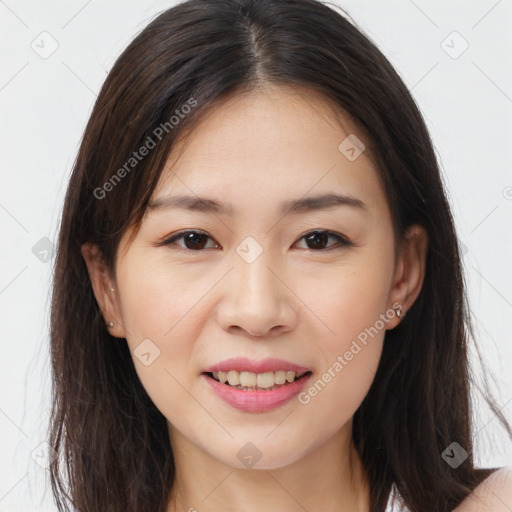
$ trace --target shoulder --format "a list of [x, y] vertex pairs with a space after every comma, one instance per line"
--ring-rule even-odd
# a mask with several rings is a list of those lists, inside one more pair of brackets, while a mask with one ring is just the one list
[[512, 509], [512, 466], [498, 469], [489, 476], [478, 486], [474, 490], [453, 512], [510, 512]]

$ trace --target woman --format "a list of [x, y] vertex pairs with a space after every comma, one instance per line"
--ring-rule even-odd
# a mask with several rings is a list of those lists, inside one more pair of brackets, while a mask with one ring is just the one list
[[[54, 403], [49, 441], [64, 458], [51, 466], [52, 489], [60, 510], [100, 511], [180, 511], [283, 510], [382, 512], [398, 500], [411, 512], [509, 510], [512, 495], [510, 470], [476, 469], [472, 445], [467, 344], [471, 334], [456, 234], [432, 145], [419, 111], [402, 81], [382, 54], [360, 31], [334, 10], [315, 0], [189, 0], [161, 14], [129, 45], [111, 70], [89, 120], [72, 174], [63, 211], [55, 273], [51, 322]], [[489, 403], [510, 434], [512, 430], [490, 397]]]

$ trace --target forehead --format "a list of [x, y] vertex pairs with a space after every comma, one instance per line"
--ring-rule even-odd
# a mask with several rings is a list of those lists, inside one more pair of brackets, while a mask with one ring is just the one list
[[287, 200], [332, 193], [358, 198], [377, 214], [388, 207], [377, 171], [366, 151], [356, 145], [355, 150], [347, 157], [346, 149], [358, 140], [367, 146], [370, 142], [341, 108], [335, 110], [321, 95], [308, 90], [283, 86], [270, 86], [262, 89], [234, 96], [219, 103], [202, 116], [191, 132], [175, 143], [153, 196], [153, 203], [165, 197], [183, 195], [209, 198], [226, 205], [225, 211], [234, 215], [253, 214], [255, 209], [276, 207], [274, 211]]

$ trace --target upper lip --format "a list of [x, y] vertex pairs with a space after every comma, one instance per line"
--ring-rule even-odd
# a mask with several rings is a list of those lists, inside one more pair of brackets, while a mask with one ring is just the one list
[[254, 360], [246, 358], [232, 358], [212, 365], [202, 371], [203, 373], [235, 370], [239, 372], [244, 371], [259, 373], [271, 372], [280, 370], [289, 371], [293, 371], [296, 373], [309, 372], [309, 368], [284, 360], [275, 358], [268, 358], [260, 360]]

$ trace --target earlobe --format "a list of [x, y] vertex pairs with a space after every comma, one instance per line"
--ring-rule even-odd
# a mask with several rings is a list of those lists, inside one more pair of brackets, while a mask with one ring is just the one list
[[[418, 224], [410, 225], [405, 233], [394, 281], [390, 294], [389, 301], [395, 303], [393, 307], [397, 312], [397, 317], [388, 328], [393, 329], [405, 316], [414, 303], [422, 289], [425, 274], [426, 262], [428, 250], [428, 235], [424, 227]], [[395, 306], [397, 303], [400, 307], [400, 315]]]
[[93, 292], [104, 319], [106, 327], [111, 335], [117, 337], [126, 337], [121, 319], [120, 310], [115, 290], [111, 283], [112, 279], [108, 268], [97, 245], [86, 241], [81, 247], [81, 252], [86, 264]]

